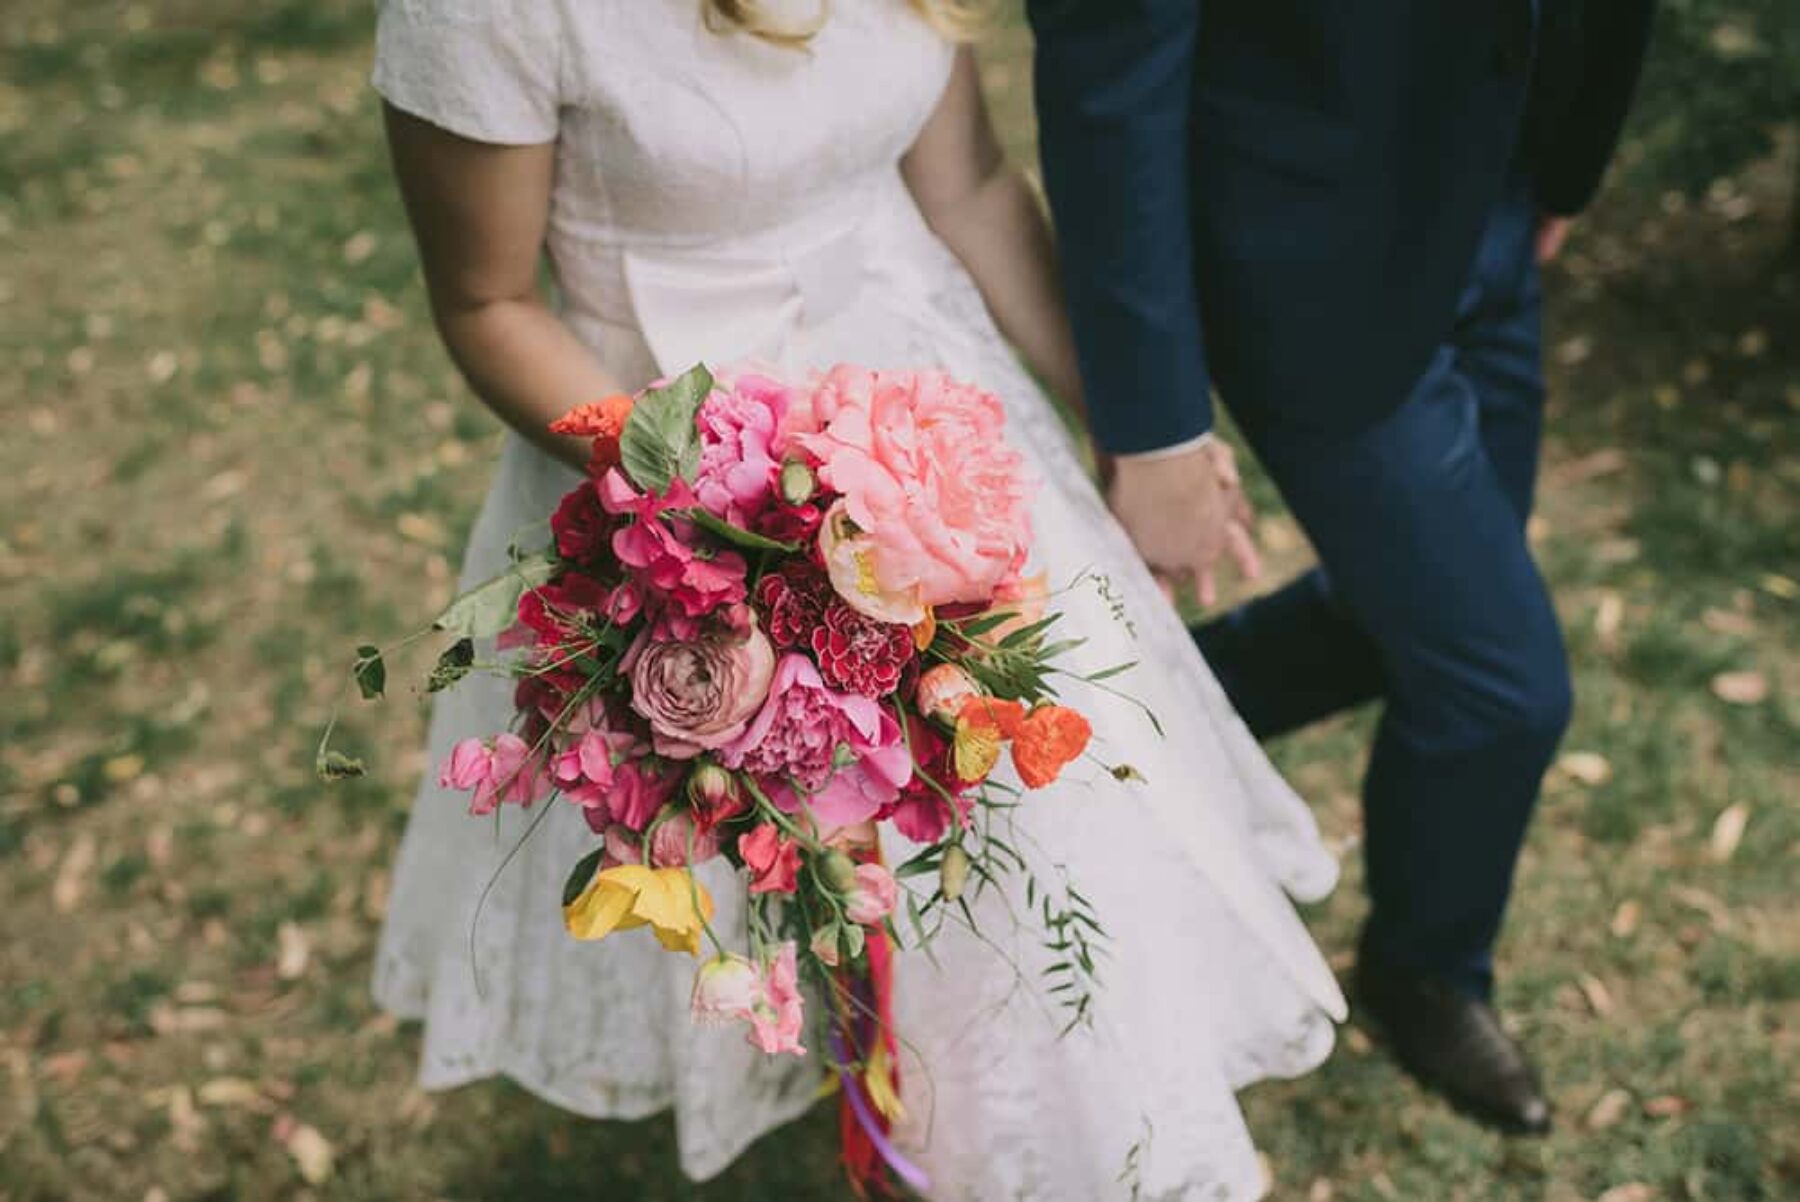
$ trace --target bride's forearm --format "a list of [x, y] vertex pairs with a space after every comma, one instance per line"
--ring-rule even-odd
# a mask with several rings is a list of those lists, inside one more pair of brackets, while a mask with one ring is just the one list
[[501, 300], [461, 307], [440, 306], [435, 313], [439, 330], [450, 354], [476, 393], [503, 421], [535, 445], [572, 466], [582, 468], [588, 455], [585, 441], [550, 434], [548, 424], [575, 406], [621, 390], [618, 384], [560, 319], [536, 298]]
[[927, 222], [969, 271], [1001, 331], [1046, 387], [1079, 413], [1084, 402], [1073, 341], [1059, 283], [1054, 240], [1040, 202], [1020, 171], [1000, 164], [976, 188], [936, 212], [926, 209]]

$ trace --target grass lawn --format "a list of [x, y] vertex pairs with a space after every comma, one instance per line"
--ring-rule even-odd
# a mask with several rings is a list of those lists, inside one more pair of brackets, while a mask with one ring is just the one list
[[[310, 753], [353, 643], [406, 632], [445, 599], [498, 435], [435, 343], [365, 84], [372, 8], [365, 0], [7, 0], [0, 17], [0, 895], [0, 1202], [76, 1199], [822, 1199], [842, 1197], [827, 1113], [765, 1141], [719, 1181], [693, 1188], [676, 1175], [670, 1127], [585, 1124], [498, 1082], [430, 1098], [412, 1086], [416, 1035], [373, 1011], [366, 981], [392, 854], [420, 759], [424, 707], [408, 694], [351, 713], [346, 743], [377, 755], [375, 777], [329, 792], [313, 780]], [[1800, 278], [1775, 257], [1785, 217], [1754, 177], [1698, 206], [1617, 199], [1591, 218], [1552, 285], [1553, 429], [1535, 541], [1557, 592], [1578, 672], [1579, 714], [1534, 830], [1506, 943], [1502, 1000], [1547, 1066], [1563, 1125], [1547, 1142], [1507, 1143], [1474, 1130], [1402, 1080], [1354, 1029], [1319, 1075], [1250, 1092], [1246, 1102], [1280, 1199], [1759, 1200], [1800, 1196], [1800, 662]], [[1287, 741], [1276, 752], [1335, 840], [1353, 848], [1366, 714]], [[1010, 144], [1030, 154], [1024, 33], [998, 29], [986, 65]], [[1322, 945], [1342, 967], [1362, 905], [1353, 851], [1344, 888], [1311, 916]], [[1304, 561], [1303, 541], [1265, 493], [1267, 545], [1284, 569]], [[417, 679], [426, 651], [393, 676]]]

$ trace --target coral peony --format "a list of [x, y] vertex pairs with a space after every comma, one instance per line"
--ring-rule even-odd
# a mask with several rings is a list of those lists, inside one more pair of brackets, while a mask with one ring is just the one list
[[1023, 459], [1004, 439], [1005, 414], [998, 397], [935, 372], [878, 373], [843, 364], [827, 373], [814, 388], [797, 393], [782, 429], [782, 448], [791, 442], [814, 458], [822, 485], [842, 495], [848, 517], [869, 541], [874, 584], [884, 596], [916, 595], [922, 605], [988, 601], [996, 586], [1016, 571], [1029, 543], [1029, 485]]
[[914, 696], [915, 709], [925, 716], [947, 724], [953, 724], [961, 707], [968, 699], [979, 695], [978, 686], [966, 670], [953, 663], [939, 663], [924, 672], [918, 682]]

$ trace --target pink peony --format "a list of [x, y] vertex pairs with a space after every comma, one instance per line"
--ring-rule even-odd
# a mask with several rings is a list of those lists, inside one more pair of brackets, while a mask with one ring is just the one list
[[674, 868], [704, 863], [716, 857], [720, 851], [716, 835], [699, 829], [689, 814], [677, 811], [656, 826], [650, 837], [650, 863], [655, 868]]
[[748, 526], [771, 502], [781, 466], [770, 447], [788, 404], [789, 388], [765, 377], [751, 374], [741, 376], [712, 392], [702, 404], [696, 419], [702, 448], [694, 488], [699, 503], [716, 516], [739, 526]]
[[750, 1041], [766, 1054], [787, 1053], [804, 1056], [805, 1049], [799, 1040], [804, 1021], [804, 1005], [798, 982], [796, 945], [791, 941], [783, 944], [772, 961], [767, 965], [762, 978], [762, 995], [753, 1007]]
[[473, 792], [469, 811], [476, 815], [490, 814], [499, 804], [512, 803], [527, 806], [549, 792], [549, 783], [541, 764], [530, 764], [530, 749], [523, 739], [511, 733], [502, 733], [490, 743], [476, 738], [464, 739], [456, 745], [441, 771], [438, 782], [442, 788]]
[[1005, 440], [1005, 417], [999, 398], [937, 372], [879, 373], [840, 364], [810, 390], [797, 393], [782, 426], [782, 445], [796, 445], [817, 460], [821, 484], [842, 495], [847, 517], [870, 543], [873, 584], [881, 594], [892, 597], [915, 593], [923, 605], [986, 601], [997, 585], [1016, 569], [1028, 546], [1030, 488], [1022, 457]]
[[708, 635], [689, 641], [654, 641], [646, 635], [631, 653], [632, 708], [650, 722], [659, 755], [686, 760], [736, 739], [767, 698], [775, 663], [775, 653], [767, 638], [753, 625], [744, 636]]
[[743, 557], [735, 551], [701, 551], [698, 529], [679, 513], [698, 503], [687, 483], [677, 478], [662, 496], [637, 492], [617, 469], [600, 481], [601, 500], [609, 514], [634, 516], [635, 520], [613, 533], [612, 548], [619, 561], [631, 569], [637, 584], [671, 610], [674, 618], [699, 619], [722, 607], [745, 601], [747, 568]]
[[787, 653], [777, 663], [766, 703], [737, 740], [718, 750], [723, 763], [763, 780], [772, 800], [786, 812], [799, 810], [803, 803], [819, 826], [828, 830], [865, 821], [896, 799], [913, 774], [911, 759], [897, 721], [872, 698], [836, 692], [827, 687], [817, 667], [801, 653]]
[[854, 873], [854, 884], [846, 896], [845, 914], [851, 921], [865, 926], [881, 923], [895, 908], [898, 898], [898, 885], [891, 872], [880, 864], [864, 863], [857, 866]]
[[697, 974], [691, 1001], [691, 1013], [695, 1022], [707, 1026], [723, 1025], [736, 1021], [751, 1022], [758, 1005], [766, 1002], [766, 990], [762, 976], [748, 959], [740, 955], [721, 955], [703, 964]]

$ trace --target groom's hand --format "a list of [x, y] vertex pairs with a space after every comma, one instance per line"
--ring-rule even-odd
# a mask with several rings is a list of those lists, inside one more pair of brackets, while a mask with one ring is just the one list
[[1210, 608], [1217, 600], [1216, 568], [1221, 557], [1229, 553], [1246, 575], [1254, 577], [1260, 570], [1250, 530], [1250, 515], [1229, 449], [1212, 439], [1205, 444], [1170, 456], [1123, 457], [1114, 462], [1107, 502], [1154, 575], [1171, 596], [1180, 584], [1192, 584], [1202, 605]]

